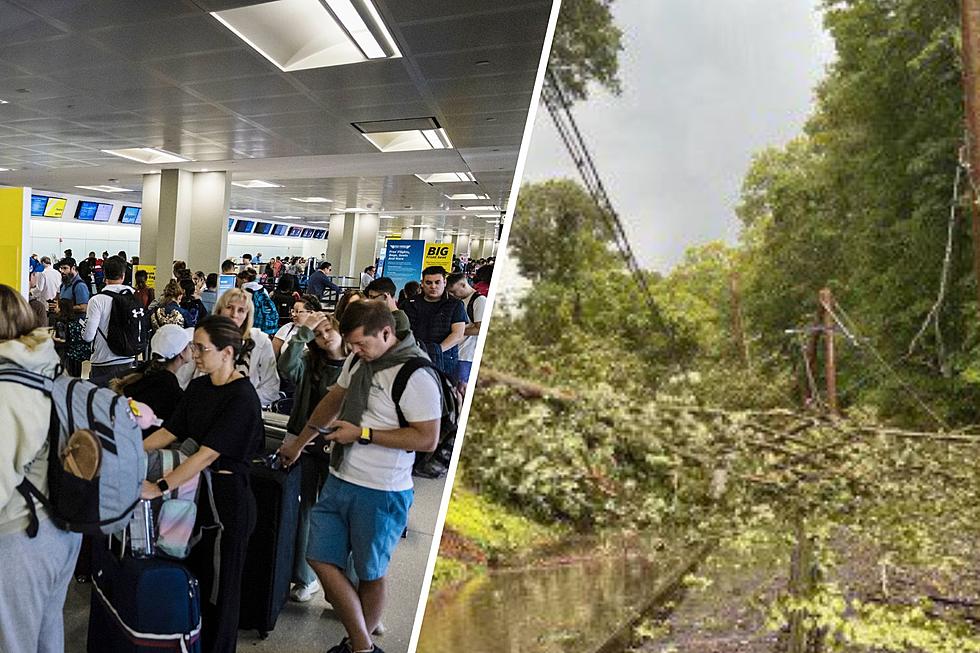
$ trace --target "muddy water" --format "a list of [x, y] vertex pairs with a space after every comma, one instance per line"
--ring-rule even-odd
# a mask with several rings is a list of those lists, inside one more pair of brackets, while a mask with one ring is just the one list
[[620, 554], [561, 564], [552, 564], [517, 570], [494, 572], [471, 581], [456, 591], [435, 598], [428, 604], [419, 642], [418, 653], [439, 653], [447, 651], [467, 651], [473, 653], [550, 653], [581, 652], [596, 648], [642, 604], [656, 583], [656, 569], [666, 569], [665, 561], [655, 563], [645, 556]]

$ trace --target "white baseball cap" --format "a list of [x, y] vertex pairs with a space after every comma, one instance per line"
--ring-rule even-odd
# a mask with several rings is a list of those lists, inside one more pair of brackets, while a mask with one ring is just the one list
[[153, 355], [164, 360], [169, 360], [182, 353], [192, 339], [192, 330], [184, 328], [175, 324], [167, 324], [160, 327], [153, 336], [151, 340], [151, 350]]

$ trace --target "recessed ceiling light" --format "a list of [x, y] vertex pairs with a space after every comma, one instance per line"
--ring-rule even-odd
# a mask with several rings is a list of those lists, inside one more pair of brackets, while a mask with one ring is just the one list
[[75, 188], [111, 193], [122, 192], [136, 192], [132, 190], [120, 187], [104, 185], [91, 186], [83, 185], [76, 185]]
[[107, 149], [101, 150], [102, 152], [147, 164], [157, 164], [187, 162], [192, 160], [170, 152], [158, 148], [144, 147], [138, 148], [130, 148], [114, 150]]
[[14, 171], [14, 169], [10, 168], [0, 167], [0, 172]]
[[376, 59], [400, 57], [400, 53], [383, 21], [370, 0], [357, 0], [368, 15], [366, 20], [350, 0], [277, 0], [211, 13], [216, 19], [284, 72], [355, 63]]
[[481, 206], [465, 206], [463, 210], [484, 211], [488, 211], [497, 210], [497, 207], [492, 205], [485, 205]]
[[491, 62], [488, 60], [480, 60], [475, 62], [475, 65], [480, 66], [485, 66], [490, 64]]
[[394, 219], [394, 216], [379, 216], [381, 220], [382, 219]]
[[273, 216], [274, 219], [287, 220], [299, 220], [303, 219], [301, 217], [293, 216]]
[[328, 198], [320, 197], [292, 197], [291, 200], [307, 203], [331, 203], [334, 201]]
[[6, 104], [10, 103], [7, 100], [1, 99], [0, 100], [0, 105]]
[[493, 213], [495, 214], [478, 214], [473, 217], [486, 218], [499, 218], [499, 214]]
[[249, 181], [231, 182], [232, 185], [245, 188], [280, 188], [284, 186], [277, 184], [261, 180], [247, 180]]
[[425, 175], [414, 175], [424, 182], [429, 184], [436, 183], [449, 183], [476, 182], [473, 174], [469, 172], [452, 172], [448, 173], [437, 173]]
[[262, 212], [257, 210], [251, 209], [231, 209], [231, 212], [243, 214], [257, 214]]
[[447, 198], [453, 200], [490, 200], [489, 196], [485, 194], [467, 193], [459, 193], [461, 194], [446, 195]]
[[411, 151], [438, 149], [452, 149], [453, 146], [448, 136], [442, 128], [436, 129], [394, 131], [386, 132], [362, 133], [364, 137], [382, 152]]

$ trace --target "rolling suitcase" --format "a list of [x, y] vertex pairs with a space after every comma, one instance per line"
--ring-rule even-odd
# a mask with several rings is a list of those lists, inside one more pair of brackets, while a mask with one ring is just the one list
[[274, 629], [279, 614], [288, 599], [294, 560], [294, 549], [298, 520], [301, 475], [299, 465], [295, 465], [287, 470], [271, 469], [265, 465], [253, 463], [250, 473], [251, 488], [255, 496], [257, 512], [256, 527], [249, 541], [243, 573], [239, 629], [256, 629], [263, 639]]
[[92, 548], [92, 587], [87, 645], [88, 653], [159, 653], [165, 651], [179, 651], [183, 653], [200, 653], [201, 614], [198, 581], [181, 563], [157, 558], [136, 558], [127, 552], [121, 557], [110, 549], [105, 536], [96, 536]]

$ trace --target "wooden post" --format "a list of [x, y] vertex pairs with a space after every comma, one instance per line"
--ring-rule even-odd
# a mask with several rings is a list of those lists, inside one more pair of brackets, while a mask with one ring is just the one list
[[822, 315], [822, 321], [825, 350], [825, 378], [828, 409], [831, 415], [839, 415], [838, 409], [836, 386], [836, 372], [835, 349], [834, 345], [835, 323], [831, 313], [833, 305], [832, 293], [829, 289], [825, 288], [819, 292], [819, 298]]
[[732, 310], [732, 322], [734, 346], [740, 357], [744, 368], [747, 369], [750, 367], [750, 361], [747, 341], [745, 336], [741, 310], [741, 301], [739, 283], [739, 276], [737, 270], [732, 270], [729, 275]]
[[962, 48], [965, 121], [967, 137], [967, 160], [970, 166], [969, 179], [971, 206], [974, 271], [977, 282], [978, 306], [980, 306], [980, 211], [977, 206], [980, 199], [973, 189], [980, 188], [980, 0], [961, 0], [961, 14]]

